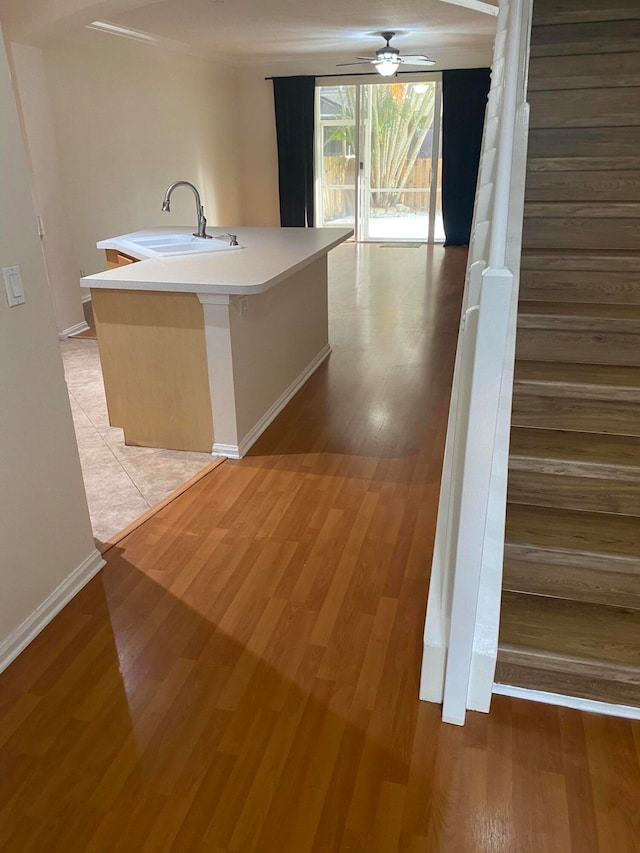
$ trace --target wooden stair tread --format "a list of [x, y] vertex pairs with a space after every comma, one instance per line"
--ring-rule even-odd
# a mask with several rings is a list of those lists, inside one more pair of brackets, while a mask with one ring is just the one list
[[559, 303], [544, 301], [525, 301], [522, 305], [523, 313], [541, 316], [565, 316], [574, 318], [591, 317], [608, 317], [618, 319], [626, 319], [635, 320], [640, 319], [640, 307], [636, 305], [584, 303], [575, 302]]
[[555, 0], [536, 0], [533, 10], [533, 26], [555, 24], [568, 24], [592, 21], [596, 22], [631, 19], [640, 17], [640, 9], [637, 3], [629, 0], [600, 0], [596, 3], [589, 6], [582, 0], [565, 0], [560, 4]]
[[580, 364], [549, 362], [517, 361], [515, 365], [514, 391], [539, 393], [546, 388], [553, 388], [546, 393], [565, 393], [599, 399], [640, 401], [640, 367]]
[[584, 201], [546, 200], [542, 201], [530, 200], [525, 203], [524, 214], [525, 218], [601, 218], [632, 219], [640, 216], [640, 202], [634, 201]]
[[640, 611], [581, 602], [567, 602], [552, 598], [505, 592], [503, 596], [499, 644], [502, 652], [522, 648], [546, 654], [547, 664], [550, 656], [555, 656], [558, 665], [563, 659], [568, 666], [575, 661], [577, 669], [580, 661], [610, 664], [623, 670], [636, 683], [640, 683]]
[[599, 88], [615, 86], [640, 86], [640, 52], [603, 54], [598, 57], [597, 63], [593, 62], [590, 56], [578, 55], [532, 58], [529, 66], [528, 83], [528, 91], [533, 91], [557, 89]]
[[631, 52], [640, 49], [640, 20], [615, 20], [609, 21], [586, 22], [546, 25], [537, 25], [532, 28], [531, 57], [548, 56]]
[[569, 431], [513, 427], [511, 431], [510, 459], [509, 464], [510, 470], [533, 470], [543, 473], [558, 473], [570, 476], [606, 476], [612, 478], [619, 476], [629, 479], [640, 480], [640, 437], [585, 433]]
[[568, 251], [560, 249], [538, 248], [531, 248], [522, 250], [521, 269], [554, 270], [616, 271], [621, 272], [627, 271], [636, 273], [640, 267], [640, 251], [628, 250], [597, 250], [589, 249]]
[[561, 506], [548, 507], [515, 503], [508, 503], [507, 508], [502, 591], [640, 610], [640, 526], [637, 517], [594, 511], [568, 509]]
[[520, 504], [509, 504], [507, 508], [505, 543], [505, 556], [524, 549], [533, 549], [544, 552], [546, 560], [549, 552], [562, 552], [573, 555], [596, 556], [605, 559], [605, 565], [617, 571], [627, 569], [640, 577], [640, 524], [635, 517], [601, 513], [577, 511]]

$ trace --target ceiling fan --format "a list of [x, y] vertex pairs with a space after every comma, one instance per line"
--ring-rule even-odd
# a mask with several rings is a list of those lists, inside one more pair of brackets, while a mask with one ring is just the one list
[[432, 66], [436, 62], [423, 55], [409, 55], [401, 56], [398, 49], [390, 46], [390, 40], [395, 36], [394, 32], [385, 31], [380, 34], [386, 42], [385, 46], [377, 50], [374, 57], [356, 57], [356, 62], [340, 63], [338, 67], [340, 66], [364, 64], [368, 63], [373, 65], [378, 73], [384, 76], [393, 76], [401, 65], [414, 66]]

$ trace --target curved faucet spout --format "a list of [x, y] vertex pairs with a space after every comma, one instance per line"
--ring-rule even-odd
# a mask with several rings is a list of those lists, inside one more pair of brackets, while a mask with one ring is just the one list
[[195, 197], [198, 223], [197, 232], [193, 236], [206, 239], [211, 239], [211, 235], [206, 234], [206, 220], [198, 191], [194, 185], [186, 181], [176, 181], [170, 185], [166, 191], [162, 206], [163, 212], [170, 212], [170, 203], [171, 195], [175, 188], [179, 186], [185, 186], [190, 188], [193, 192]]

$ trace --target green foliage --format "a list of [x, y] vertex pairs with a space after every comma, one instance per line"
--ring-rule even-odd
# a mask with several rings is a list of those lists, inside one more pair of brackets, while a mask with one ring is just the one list
[[[394, 83], [368, 86], [362, 89], [362, 111], [364, 118], [364, 143], [370, 151], [370, 177], [371, 189], [392, 189], [396, 192], [373, 193], [373, 204], [379, 207], [390, 207], [396, 204], [407, 183], [426, 135], [433, 123], [435, 100], [435, 85], [429, 85], [424, 92], [419, 91], [413, 83]], [[355, 86], [340, 86], [337, 90], [345, 120], [355, 123]], [[355, 148], [355, 124], [337, 127], [327, 141], [339, 139]]]

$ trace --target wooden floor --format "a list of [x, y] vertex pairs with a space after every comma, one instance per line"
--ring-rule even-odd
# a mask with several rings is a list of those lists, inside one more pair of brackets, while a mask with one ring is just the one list
[[417, 701], [427, 586], [465, 257], [464, 249], [396, 249], [344, 246], [332, 254], [331, 356], [243, 461], [225, 462], [111, 549], [105, 570], [85, 588], [0, 678], [0, 849], [5, 853], [190, 853], [334, 853], [631, 853], [640, 849], [640, 724], [496, 697], [490, 715], [468, 714], [464, 729], [441, 724], [439, 707]]

